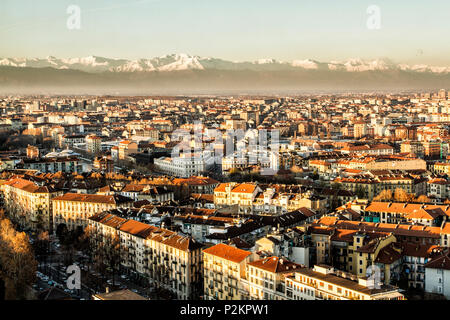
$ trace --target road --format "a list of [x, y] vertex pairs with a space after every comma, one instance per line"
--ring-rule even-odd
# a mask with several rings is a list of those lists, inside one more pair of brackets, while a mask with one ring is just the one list
[[[77, 251], [74, 255], [74, 262], [80, 267], [81, 275], [80, 279], [81, 283], [81, 290], [69, 290], [67, 284], [67, 278], [72, 275], [67, 272], [67, 267], [62, 263], [63, 259], [63, 253], [59, 246], [57, 239], [53, 238], [50, 242], [50, 253], [47, 257], [46, 261], [40, 261], [38, 268], [38, 280], [35, 287], [39, 292], [53, 286], [55, 286], [65, 291], [75, 299], [91, 299], [92, 294], [106, 292], [106, 288], [109, 287], [111, 291], [127, 288], [145, 297], [155, 299], [159, 298], [154, 294], [152, 294], [150, 289], [141, 286], [125, 275], [115, 275], [114, 286], [113, 285], [111, 273], [102, 275], [95, 271], [94, 267], [87, 262], [86, 256]], [[40, 276], [41, 272], [44, 276]]]

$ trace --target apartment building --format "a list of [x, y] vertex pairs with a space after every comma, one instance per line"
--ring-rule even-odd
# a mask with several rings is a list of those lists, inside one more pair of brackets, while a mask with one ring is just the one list
[[427, 196], [434, 199], [439, 202], [443, 202], [450, 198], [450, 183], [447, 179], [441, 178], [432, 178], [434, 179], [430, 179], [427, 183]]
[[391, 175], [375, 176], [367, 174], [363, 174], [350, 177], [340, 177], [335, 179], [332, 183], [340, 184], [347, 190], [354, 192], [362, 198], [370, 201], [382, 191], [387, 190], [395, 191], [397, 189], [402, 189], [409, 193], [417, 195], [426, 194], [426, 179], [422, 178], [412, 177], [404, 175]]
[[214, 203], [217, 208], [227, 206], [238, 205], [240, 212], [247, 213], [257, 213], [269, 215], [275, 215], [297, 210], [301, 208], [306, 208], [321, 213], [325, 210], [326, 204], [326, 198], [315, 195], [310, 191], [302, 193], [301, 191], [292, 189], [288, 186], [275, 185], [269, 186], [260, 186], [254, 183], [238, 183], [232, 182], [230, 183], [220, 183], [214, 190]]
[[394, 149], [392, 146], [384, 144], [377, 144], [375, 145], [361, 145], [357, 146], [353, 145], [349, 145], [341, 149], [342, 154], [343, 153], [350, 154], [357, 154], [364, 155], [362, 154], [375, 155], [390, 155], [394, 154]]
[[34, 230], [41, 229], [51, 231], [53, 227], [52, 220], [52, 200], [64, 193], [51, 186], [39, 185], [32, 181], [20, 178], [13, 178], [3, 183], [0, 187], [2, 193], [4, 206], [8, 214], [12, 215], [15, 220], [24, 227]]
[[437, 245], [448, 248], [450, 245], [449, 239], [450, 233], [450, 225], [448, 222], [444, 222], [440, 227], [431, 227], [418, 225], [398, 224], [378, 223], [358, 221], [339, 220], [337, 217], [323, 217], [313, 222], [311, 233], [324, 235], [322, 237], [322, 241], [328, 241], [335, 230], [341, 229], [350, 232], [354, 231], [363, 232], [367, 235], [375, 234], [378, 232], [388, 234], [392, 233], [399, 242], [408, 242], [416, 244], [424, 244]]
[[91, 216], [88, 220], [89, 225], [98, 236], [94, 240], [97, 244], [106, 242], [109, 234], [114, 234], [118, 236], [120, 243], [119, 247], [121, 260], [121, 269], [128, 274], [133, 274], [143, 281], [148, 282], [153, 286], [165, 289], [171, 292], [176, 299], [199, 299], [202, 291], [201, 273], [202, 269], [201, 249], [203, 245], [189, 237], [182, 236], [172, 231], [156, 227], [137, 221], [118, 217], [119, 212], [115, 210], [108, 212], [101, 212]]
[[425, 292], [442, 295], [447, 299], [450, 299], [450, 256], [448, 251], [447, 251], [435, 257], [425, 265]]
[[111, 157], [107, 156], [102, 156], [104, 157], [96, 157], [93, 162], [93, 169], [97, 171], [105, 173], [109, 173], [114, 172], [114, 162]]
[[442, 222], [447, 220], [450, 213], [450, 205], [441, 205], [419, 204], [400, 202], [383, 202], [373, 201], [363, 211], [363, 216], [365, 220], [375, 221], [382, 223], [411, 224], [418, 224], [426, 226], [441, 226]]
[[234, 183], [220, 183], [214, 190], [214, 201], [215, 205], [219, 207], [221, 206], [238, 205], [245, 212], [250, 212], [252, 209], [252, 204], [256, 197], [256, 195], [262, 191], [257, 185], [250, 183], [244, 183], [240, 184]]
[[101, 143], [102, 139], [99, 137], [95, 135], [88, 135], [85, 140], [86, 140], [86, 149], [89, 153], [93, 154], [97, 154], [101, 152]]
[[209, 155], [205, 152], [206, 157], [197, 154], [182, 154], [178, 157], [163, 157], [154, 159], [154, 163], [156, 170], [166, 174], [174, 176], [183, 178], [187, 178], [205, 172], [210, 168], [212, 164], [210, 160], [212, 160]]
[[435, 173], [442, 174], [450, 175], [450, 163], [436, 163], [433, 165], [433, 169]]
[[390, 283], [392, 279], [398, 280], [399, 276], [399, 270], [401, 263], [401, 250], [393, 244], [398, 240], [391, 233], [374, 230], [370, 232], [355, 230], [347, 230], [343, 228], [330, 228], [313, 226], [309, 229], [312, 241], [316, 249], [316, 264], [329, 264], [340, 270], [348, 272], [360, 277], [366, 276], [369, 267], [374, 265], [379, 268], [381, 280], [386, 283]]
[[247, 263], [247, 269], [246, 267], [249, 296], [251, 300], [286, 300], [285, 276], [292, 274], [296, 270], [302, 268], [302, 266], [282, 258], [275, 256], [271, 256]]
[[274, 152], [270, 152], [266, 150], [251, 150], [248, 148], [243, 149], [238, 146], [239, 151], [231, 153], [220, 159], [221, 163], [222, 174], [225, 175], [230, 173], [233, 169], [242, 170], [247, 170], [252, 167], [257, 167], [262, 170], [267, 169], [278, 170], [280, 161], [278, 153]]
[[78, 134], [69, 135], [65, 134], [60, 134], [59, 137], [59, 146], [62, 148], [72, 148], [77, 144], [83, 144], [86, 142], [85, 137], [84, 135]]
[[268, 188], [263, 192], [259, 193], [256, 197], [253, 203], [252, 208], [255, 213], [270, 215], [278, 215], [304, 208], [315, 211], [320, 214], [325, 212], [327, 204], [327, 198], [315, 194], [310, 190], [302, 193], [290, 192], [289, 191], [283, 192], [278, 192], [273, 188]]
[[127, 208], [131, 207], [133, 203], [133, 199], [119, 195], [79, 194], [81, 193], [66, 193], [66, 194], [53, 198], [52, 202], [53, 216], [53, 226], [57, 227], [61, 224], [65, 224], [68, 229], [72, 230], [80, 227], [84, 229], [88, 224], [88, 219], [95, 214], [99, 212], [120, 208]]
[[251, 252], [236, 248], [232, 246], [224, 244], [217, 244], [209, 248], [203, 250], [203, 268], [204, 290], [204, 300], [239, 300], [246, 299], [249, 288], [243, 287], [246, 276], [246, 265], [255, 259], [255, 255]]
[[71, 157], [63, 157], [41, 158], [23, 159], [23, 168], [26, 169], [37, 170], [44, 173], [57, 173], [55, 172], [73, 173], [82, 172], [82, 167], [79, 163], [78, 157], [69, 156]]
[[409, 288], [425, 289], [426, 278], [425, 277], [425, 265], [434, 258], [440, 256], [444, 252], [444, 248], [436, 245], [423, 245], [405, 242], [401, 243], [402, 251], [404, 272], [407, 279]]
[[421, 157], [419, 156], [423, 156], [424, 152], [424, 148], [421, 142], [417, 141], [406, 141], [401, 143], [401, 147], [400, 152], [403, 153], [407, 153], [415, 155]]
[[192, 176], [188, 178], [178, 178], [173, 180], [172, 183], [177, 186], [185, 187], [188, 189], [186, 194], [191, 195], [192, 193], [199, 194], [213, 194], [215, 188], [219, 185], [219, 181], [216, 180], [209, 177], [201, 176]]
[[118, 146], [118, 159], [123, 160], [125, 160], [126, 159], [128, 155], [139, 152], [138, 151], [138, 144], [135, 142], [134, 141], [124, 140], [125, 141], [121, 141]]
[[214, 212], [214, 210], [204, 209], [198, 209], [198, 213], [196, 214], [177, 215], [173, 218], [172, 223], [177, 226], [179, 226], [182, 232], [189, 234], [195, 239], [201, 242], [207, 242], [207, 237], [213, 234], [226, 234], [229, 227], [245, 224], [247, 219], [228, 217], [219, 217], [211, 215], [208, 215], [210, 211]]
[[286, 296], [291, 299], [296, 300], [405, 300], [404, 296], [400, 293], [398, 288], [390, 285], [379, 284], [379, 288], [375, 288], [375, 283], [367, 279], [359, 278], [340, 272], [329, 266], [325, 265], [315, 265], [313, 269], [303, 268], [296, 270], [294, 274], [286, 278]]

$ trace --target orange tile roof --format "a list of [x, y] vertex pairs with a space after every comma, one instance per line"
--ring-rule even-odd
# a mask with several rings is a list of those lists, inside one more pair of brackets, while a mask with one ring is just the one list
[[223, 259], [229, 260], [236, 263], [240, 263], [250, 255], [251, 255], [251, 252], [240, 249], [224, 244], [221, 243], [206, 249], [202, 252], [208, 254], [213, 255], [219, 257]]
[[214, 190], [214, 192], [224, 192], [227, 190], [225, 189], [228, 184], [226, 183], [222, 183], [218, 185]]
[[[398, 202], [379, 202], [375, 201], [366, 207], [365, 211], [374, 212], [382, 212], [402, 214], [406, 216], [416, 217], [427, 216], [436, 216], [443, 214], [450, 216], [450, 205], [441, 205], [419, 204], [408, 203]], [[438, 209], [438, 211], [434, 210]]]
[[256, 187], [256, 185], [248, 183], [243, 183], [236, 186], [236, 187], [232, 189], [232, 192], [241, 193], [252, 193], [255, 191]]
[[273, 273], [279, 273], [292, 272], [298, 269], [302, 268], [302, 266], [298, 264], [292, 262], [285, 259], [274, 256], [269, 257], [255, 261], [249, 263], [248, 265]]
[[381, 232], [391, 232], [395, 235], [424, 237], [440, 239], [440, 234], [450, 234], [450, 223], [445, 224], [442, 229], [439, 227], [416, 226], [405, 224], [386, 224], [369, 222], [340, 220], [334, 217], [336, 219], [331, 221], [325, 217], [314, 221], [312, 227], [333, 228], [351, 229], [355, 230], [366, 231], [368, 232], [373, 230]]
[[124, 219], [107, 212], [101, 212], [103, 213], [98, 213], [88, 219], [100, 223], [114, 227], [122, 231], [144, 239], [156, 241], [163, 244], [180, 250], [189, 252], [204, 247], [201, 243], [196, 241], [190, 237], [187, 237], [179, 235], [175, 232], [165, 229], [160, 228], [130, 219]]

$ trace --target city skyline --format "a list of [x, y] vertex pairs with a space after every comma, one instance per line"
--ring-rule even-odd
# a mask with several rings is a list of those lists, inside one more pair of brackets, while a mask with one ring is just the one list
[[274, 317], [290, 308], [297, 311], [309, 301], [376, 301], [380, 302], [450, 300], [450, 43], [446, 40], [450, 30], [450, 1], [326, 0], [243, 1], [191, 0], [0, 0], [0, 301], [133, 300], [152, 304], [168, 318]]
[[[213, 1], [192, 1], [188, 3], [177, 1], [144, 0], [127, 2], [121, 1], [60, 1], [55, 4], [48, 1], [36, 3], [29, 1], [3, 1], [0, 5], [0, 38], [9, 45], [0, 47], [0, 57], [5, 58], [13, 57], [40, 58], [51, 56], [62, 58], [94, 56], [128, 59], [146, 58], [175, 53], [187, 53], [193, 55], [207, 57], [211, 56], [234, 61], [251, 61], [268, 58], [285, 61], [301, 59], [312, 59], [322, 61], [340, 61], [352, 58], [371, 59], [389, 59], [399, 63], [450, 66], [450, 45], [441, 40], [450, 27], [450, 23], [444, 17], [450, 6], [445, 0], [428, 3], [399, 1], [392, 3], [385, 1], [347, 1], [337, 4], [330, 1], [314, 3], [287, 1], [282, 6], [266, 1], [239, 3], [235, 1], [224, 3]], [[71, 30], [67, 28], [67, 20], [71, 15], [67, 10], [73, 4], [80, 8], [80, 29]], [[380, 29], [368, 29], [367, 22], [371, 15], [367, 8], [376, 5], [380, 11]]]

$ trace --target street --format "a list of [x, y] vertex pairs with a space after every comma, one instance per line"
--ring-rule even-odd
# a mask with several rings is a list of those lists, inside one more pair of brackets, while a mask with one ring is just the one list
[[87, 257], [78, 251], [74, 253], [73, 262], [80, 268], [81, 274], [80, 278], [81, 286], [80, 290], [75, 289], [71, 290], [68, 288], [67, 279], [72, 275], [66, 271], [68, 267], [63, 264], [63, 253], [56, 237], [50, 238], [50, 248], [48, 256], [41, 257], [38, 265], [37, 280], [34, 289], [38, 291], [43, 291], [53, 286], [57, 287], [67, 293], [74, 299], [90, 300], [93, 294], [106, 292], [107, 287], [111, 291], [115, 290], [128, 289], [144, 297], [148, 298], [157, 299], [157, 296], [151, 292], [149, 288], [145, 288], [136, 283], [128, 275], [123, 275], [115, 274], [114, 285], [113, 284], [111, 273], [103, 275], [96, 271], [93, 265], [89, 263]]

